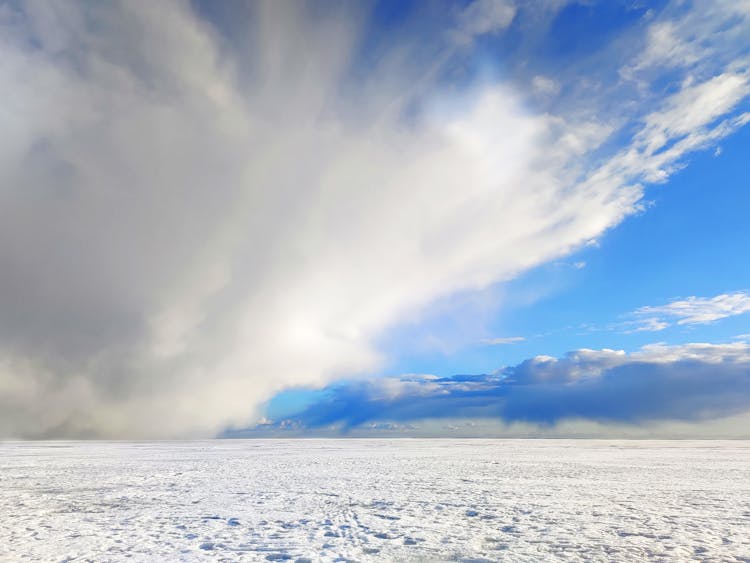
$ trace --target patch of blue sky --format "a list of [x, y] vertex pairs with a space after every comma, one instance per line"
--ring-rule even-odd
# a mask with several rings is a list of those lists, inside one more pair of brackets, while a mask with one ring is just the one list
[[576, 60], [580, 57], [601, 51], [609, 46], [613, 33], [621, 33], [631, 27], [642, 24], [644, 16], [650, 11], [655, 14], [667, 3], [662, 1], [645, 4], [641, 4], [627, 1], [615, 1], [613, 2], [585, 3], [572, 2], [561, 8], [547, 30], [544, 50], [550, 57]]
[[275, 421], [288, 417], [294, 413], [301, 412], [323, 399], [326, 395], [326, 391], [302, 388], [290, 388], [276, 394], [262, 409], [268, 419]]

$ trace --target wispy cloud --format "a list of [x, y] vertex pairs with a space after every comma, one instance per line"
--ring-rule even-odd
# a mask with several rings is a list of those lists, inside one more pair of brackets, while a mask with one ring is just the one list
[[516, 14], [517, 10], [514, 0], [475, 0], [467, 5], [458, 15], [458, 24], [452, 34], [456, 42], [460, 44], [469, 44], [476, 37], [501, 31], [509, 26]]
[[645, 306], [638, 309], [630, 315], [635, 318], [633, 331], [659, 331], [674, 325], [694, 325], [710, 323], [722, 319], [750, 312], [750, 294], [744, 291], [739, 291], [734, 293], [722, 294], [708, 298], [692, 296], [684, 299], [675, 299], [665, 305], [657, 306]]
[[741, 24], [750, 14], [747, 2], [730, 0], [698, 0], [693, 3], [693, 9], [685, 9], [685, 5], [678, 2], [670, 4], [648, 27], [646, 33], [640, 40], [642, 44], [641, 53], [620, 70], [623, 75], [630, 78], [645, 77], [650, 73], [659, 72], [665, 68], [688, 69], [693, 72], [703, 73], [710, 61], [724, 63], [728, 62], [727, 44], [739, 46], [746, 45], [746, 28]]
[[489, 345], [500, 345], [511, 344], [521, 342], [526, 340], [526, 338], [521, 336], [514, 336], [510, 337], [503, 337], [487, 338], [482, 340], [482, 343]]

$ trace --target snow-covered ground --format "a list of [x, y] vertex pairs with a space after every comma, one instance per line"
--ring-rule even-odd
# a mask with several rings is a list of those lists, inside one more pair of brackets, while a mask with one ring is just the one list
[[0, 560], [63, 561], [264, 560], [331, 561], [535, 561], [564, 560], [636, 561], [644, 559], [750, 561], [750, 442], [518, 440], [219, 440], [199, 442], [15, 442], [0, 444]]

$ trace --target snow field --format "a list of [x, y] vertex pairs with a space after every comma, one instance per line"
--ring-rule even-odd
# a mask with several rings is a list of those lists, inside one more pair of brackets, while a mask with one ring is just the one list
[[0, 561], [63, 561], [569, 561], [750, 561], [750, 442], [737, 441], [459, 440], [341, 440], [220, 440], [196, 442], [12, 442], [0, 443]]

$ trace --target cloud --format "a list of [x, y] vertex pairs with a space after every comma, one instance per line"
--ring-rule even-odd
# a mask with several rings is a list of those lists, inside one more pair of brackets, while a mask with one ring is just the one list
[[[371, 372], [384, 361], [374, 343], [389, 327], [441, 297], [505, 281], [534, 266], [570, 253], [638, 210], [645, 180], [666, 178], [685, 155], [727, 135], [747, 121], [734, 113], [747, 89], [747, 70], [723, 62], [685, 88], [721, 109], [695, 108], [692, 96], [677, 94], [657, 104], [620, 92], [617, 117], [608, 113], [613, 96], [588, 93], [584, 110], [534, 114], [521, 86], [511, 80], [448, 80], [465, 67], [472, 50], [446, 36], [446, 26], [471, 38], [509, 26], [517, 9], [506, 3], [473, 2], [452, 22], [425, 20], [407, 34], [374, 33], [360, 5], [335, 10], [298, 3], [263, 2], [220, 6], [175, 2], [39, 3], [0, 7], [0, 129], [0, 437], [161, 437], [210, 436], [228, 426], [242, 426], [258, 416], [258, 406], [283, 387], [324, 384], [340, 376]], [[602, 145], [614, 131], [635, 131], [635, 137], [603, 159]], [[578, 78], [554, 77], [562, 85]], [[703, 115], [685, 117], [684, 107]]]
[[511, 344], [521, 342], [526, 340], [526, 337], [516, 336], [511, 337], [502, 337], [488, 338], [481, 341], [485, 344], [492, 345], [498, 345]]
[[673, 173], [684, 166], [683, 158], [691, 152], [705, 148], [730, 135], [750, 121], [750, 113], [746, 112], [726, 117], [732, 111], [750, 94], [750, 73], [744, 71], [739, 73], [725, 72], [700, 83], [683, 87], [677, 92], [660, 101], [660, 108], [642, 117], [643, 125], [634, 136], [631, 143], [599, 168], [593, 171], [587, 180], [597, 184], [606, 183], [624, 184], [642, 182], [657, 183], [666, 181]]
[[750, 88], [749, 76], [747, 72], [740, 73], [724, 73], [702, 83], [687, 87], [669, 98], [663, 109], [646, 117], [646, 125], [639, 136], [642, 143], [646, 146], [649, 153], [653, 153], [663, 148], [669, 140], [691, 134], [723, 115], [749, 94]]
[[551, 78], [539, 75], [533, 77], [532, 82], [532, 87], [537, 94], [541, 96], [553, 96], [558, 94], [561, 88], [559, 84]]
[[693, 296], [682, 299], [676, 299], [663, 306], [649, 306], [641, 307], [630, 315], [638, 319], [632, 322], [637, 325], [634, 331], [659, 331], [674, 325], [693, 325], [710, 323], [725, 318], [750, 312], [750, 294], [742, 291], [729, 294], [722, 294], [709, 298], [704, 298]]
[[643, 45], [640, 55], [636, 57], [621, 70], [622, 74], [633, 79], [643, 78], [651, 73], [660, 72], [665, 68], [686, 69], [699, 73], [705, 72], [708, 61], [724, 63], [728, 62], [727, 55], [735, 49], [742, 49], [746, 44], [746, 36], [750, 14], [747, 3], [728, 0], [697, 0], [690, 9], [678, 2], [667, 5], [650, 24], [641, 40]]
[[453, 33], [454, 39], [458, 44], [469, 44], [473, 39], [482, 35], [496, 33], [506, 29], [511, 23], [516, 14], [517, 9], [514, 2], [507, 0], [473, 0], [468, 6], [461, 11], [458, 17], [458, 24], [456, 29]]
[[[750, 92], [750, 59], [748, 55], [746, 38], [750, 30], [750, 15], [744, 3], [719, 0], [701, 0], [688, 7], [681, 3], [670, 4], [648, 25], [645, 35], [631, 39], [644, 45], [642, 51], [619, 69], [619, 88], [624, 88], [628, 82], [635, 82], [643, 104], [652, 104], [656, 109], [642, 117], [642, 125], [628, 146], [595, 172], [597, 180], [663, 182], [684, 165], [683, 158], [689, 153], [714, 144], [748, 122], [750, 114], [741, 111], [729, 117], [727, 113], [737, 109]], [[675, 93], [665, 97], [661, 88], [666, 79]]]
[[667, 64], [675, 66], [688, 66], [700, 61], [700, 56], [696, 52], [697, 48], [685, 38], [683, 38], [684, 32], [674, 21], [660, 21], [655, 23], [648, 29], [646, 49], [633, 70], [640, 70], [661, 64]]
[[750, 414], [750, 345], [740, 342], [727, 344], [649, 345], [630, 355], [622, 351], [580, 349], [560, 358], [538, 356], [490, 375], [418, 378], [411, 377], [342, 382], [326, 388], [318, 402], [289, 417], [301, 428], [314, 429], [328, 427], [349, 430], [375, 423], [395, 423], [400, 424], [439, 419], [462, 420], [496, 420], [506, 424], [530, 424], [543, 428], [576, 421], [615, 427], [661, 422], [694, 423]]

